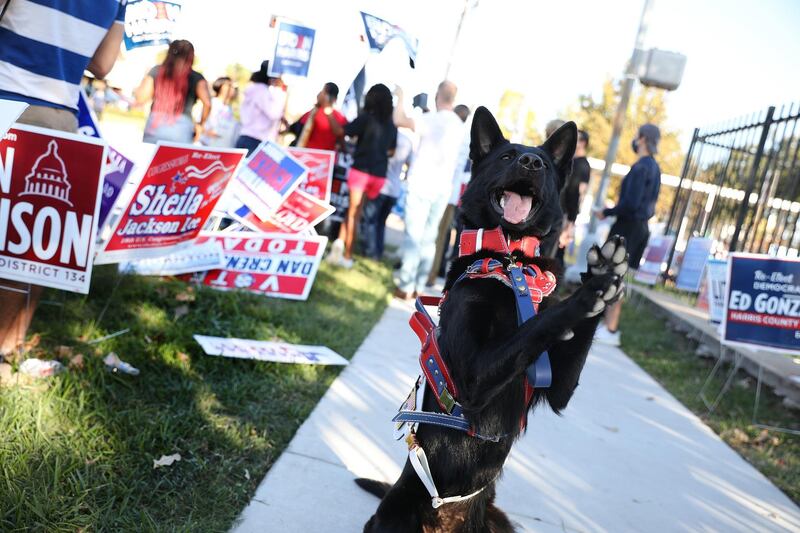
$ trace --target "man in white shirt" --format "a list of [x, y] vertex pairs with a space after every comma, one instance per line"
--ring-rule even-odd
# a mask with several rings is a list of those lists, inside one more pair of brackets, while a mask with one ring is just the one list
[[396, 287], [395, 296], [402, 299], [412, 297], [424, 289], [434, 258], [438, 228], [452, 191], [452, 180], [465, 128], [462, 121], [453, 110], [457, 87], [451, 81], [444, 81], [439, 84], [435, 100], [437, 111], [410, 118], [405, 112], [402, 89], [396, 89], [398, 101], [394, 111], [394, 122], [399, 127], [406, 127], [416, 132], [420, 137], [419, 146], [407, 176], [408, 190], [406, 205], [405, 229], [402, 253], [402, 266], [395, 281]]

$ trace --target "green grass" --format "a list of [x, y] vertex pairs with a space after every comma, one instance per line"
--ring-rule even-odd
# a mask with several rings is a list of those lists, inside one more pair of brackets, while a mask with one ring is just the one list
[[[44, 297], [63, 301], [63, 306], [41, 305], [31, 330], [42, 338], [33, 354], [49, 358], [63, 344], [84, 355], [86, 366], [45, 381], [20, 380], [0, 386], [0, 531], [227, 531], [254, 492], [259, 482], [337, 374], [338, 368], [279, 364], [206, 356], [192, 338], [193, 333], [327, 345], [349, 359], [387, 306], [390, 269], [384, 264], [363, 260], [351, 272], [322, 267], [308, 302], [297, 302], [205, 289], [191, 291], [180, 281], [128, 276], [123, 277], [100, 324], [95, 322], [119, 278], [114, 266], [96, 268], [89, 297], [50, 291]], [[101, 358], [111, 350], [142, 371], [138, 378], [106, 372]], [[131, 332], [91, 347], [80, 339], [96, 338], [129, 327]], [[169, 467], [153, 469], [153, 459], [179, 452], [183, 459]], [[189, 314], [176, 318], [175, 309], [186, 304]]]
[[[666, 328], [664, 319], [651, 312], [641, 312], [649, 303], [642, 303], [638, 309], [636, 299], [624, 306], [621, 321], [623, 351], [652, 376], [680, 401], [697, 415], [731, 446], [796, 502], [800, 503], [800, 437], [778, 432], [759, 429], [751, 424], [756, 386], [756, 380], [743, 372], [737, 374], [733, 386], [711, 415], [697, 395], [713, 366], [713, 360], [699, 358], [695, 353], [696, 343]], [[758, 418], [760, 423], [800, 429], [798, 412], [783, 405], [780, 398], [763, 385]], [[722, 386], [728, 369], [723, 369], [709, 388], [708, 397], [713, 398]]]

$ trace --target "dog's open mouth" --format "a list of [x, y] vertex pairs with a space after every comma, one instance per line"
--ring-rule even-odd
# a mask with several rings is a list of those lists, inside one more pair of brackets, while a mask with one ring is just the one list
[[518, 225], [527, 221], [534, 215], [536, 208], [535, 196], [527, 195], [507, 189], [496, 189], [492, 195], [491, 200], [492, 205], [496, 212], [507, 222], [511, 224]]

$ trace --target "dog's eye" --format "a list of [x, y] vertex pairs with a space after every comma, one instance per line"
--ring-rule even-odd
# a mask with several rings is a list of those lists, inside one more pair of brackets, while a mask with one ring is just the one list
[[512, 159], [513, 155], [513, 154], [509, 152], [507, 153], [506, 153], [501, 156], [501, 160], [507, 161], [508, 160]]

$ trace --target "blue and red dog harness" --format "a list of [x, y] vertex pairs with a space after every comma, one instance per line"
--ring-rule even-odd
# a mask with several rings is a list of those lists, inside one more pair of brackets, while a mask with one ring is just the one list
[[[432, 498], [432, 507], [437, 508], [443, 504], [466, 500], [478, 494], [483, 488], [469, 495], [441, 498], [433, 481], [425, 453], [415, 438], [418, 424], [430, 424], [466, 432], [470, 436], [486, 441], [497, 442], [508, 435], [482, 435], [474, 429], [464, 415], [457, 388], [441, 355], [437, 340], [438, 328], [425, 307], [440, 307], [447, 297], [446, 292], [442, 297], [423, 296], [416, 299], [416, 309], [410, 320], [411, 327], [422, 343], [420, 362], [422, 374], [394, 419], [396, 440], [405, 439], [409, 447], [409, 460]], [[462, 232], [459, 247], [459, 257], [471, 255], [480, 250], [490, 250], [505, 254], [509, 258], [506, 266], [500, 261], [490, 258], [479, 259], [470, 265], [455, 282], [453, 286], [465, 279], [495, 279], [510, 288], [515, 296], [518, 326], [535, 316], [539, 304], [556, 289], [556, 277], [534, 265], [524, 265], [513, 260], [512, 251], [519, 250], [532, 257], [539, 254], [539, 241], [531, 237], [508, 242], [500, 227], [493, 230], [466, 230]], [[520, 421], [520, 427], [524, 429], [527, 419], [527, 410], [533, 398], [534, 387], [546, 388], [550, 386], [552, 378], [549, 356], [544, 351], [526, 371], [525, 388], [525, 412]], [[428, 389], [433, 393], [440, 412], [423, 411], [424, 395]]]

